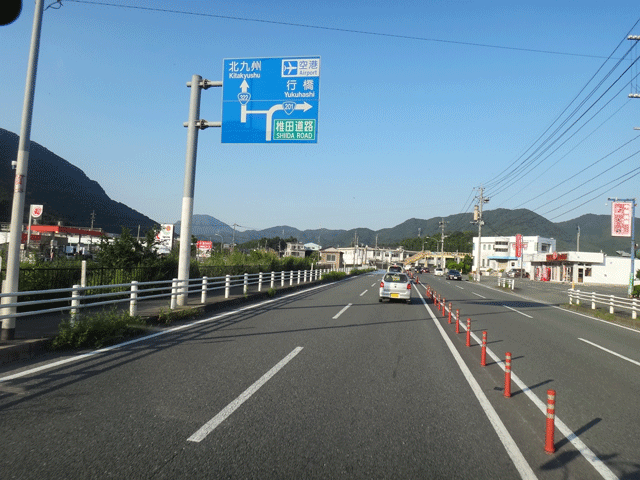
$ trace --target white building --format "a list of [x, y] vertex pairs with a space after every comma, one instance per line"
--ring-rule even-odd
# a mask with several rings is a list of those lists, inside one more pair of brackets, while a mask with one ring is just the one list
[[[516, 236], [494, 237], [487, 237], [483, 236], [481, 240], [480, 259], [481, 257], [480, 271], [485, 272], [490, 270], [499, 272], [501, 270], [507, 271], [513, 268], [521, 268], [520, 260], [516, 255]], [[548, 238], [539, 236], [522, 236], [523, 250], [522, 266], [531, 276], [531, 261], [534, 255], [552, 253], [556, 251], [556, 240], [552, 238]], [[478, 243], [478, 237], [474, 237], [472, 254], [473, 258], [473, 271], [477, 271]]]
[[[630, 257], [608, 256], [601, 252], [555, 252], [551, 254], [540, 254], [533, 257], [531, 263], [531, 278], [546, 281], [573, 283], [577, 285], [583, 284], [628, 285], [630, 280], [631, 272]], [[636, 262], [636, 266], [640, 266], [640, 262]]]

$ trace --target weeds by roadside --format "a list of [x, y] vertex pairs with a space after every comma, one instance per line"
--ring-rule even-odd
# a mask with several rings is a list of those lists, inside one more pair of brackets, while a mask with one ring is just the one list
[[53, 340], [51, 345], [53, 349], [58, 350], [78, 348], [91, 348], [96, 349], [117, 343], [123, 339], [137, 335], [145, 331], [147, 327], [146, 322], [139, 316], [132, 317], [127, 312], [123, 312], [112, 309], [89, 315], [72, 323], [70, 319], [63, 320], [60, 324], [58, 334]]
[[158, 319], [158, 323], [167, 325], [175, 321], [189, 319], [197, 317], [201, 313], [199, 309], [194, 307], [195, 308], [188, 308], [180, 310], [168, 310], [163, 308], [159, 310]]

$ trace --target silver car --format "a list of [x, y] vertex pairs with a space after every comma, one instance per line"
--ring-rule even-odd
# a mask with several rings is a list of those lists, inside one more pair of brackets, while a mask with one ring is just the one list
[[391, 301], [392, 299], [405, 300], [407, 304], [411, 302], [411, 281], [406, 273], [391, 272], [386, 274], [385, 275], [380, 283], [379, 296], [379, 300], [381, 303], [385, 297]]

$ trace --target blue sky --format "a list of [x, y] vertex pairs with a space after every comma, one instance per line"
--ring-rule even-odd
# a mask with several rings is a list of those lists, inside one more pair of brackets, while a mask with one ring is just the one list
[[[111, 0], [107, 3], [191, 12], [187, 14], [125, 8], [67, 0], [60, 9], [49, 8], [44, 15], [31, 138], [98, 180], [109, 196], [165, 224], [181, 219], [189, 95], [186, 84], [194, 73], [210, 80], [221, 80], [223, 58], [321, 56], [317, 144], [221, 144], [220, 129], [210, 128], [199, 133], [194, 212], [257, 230], [283, 224], [302, 229], [389, 228], [413, 217], [425, 219], [473, 210], [474, 188], [484, 184], [491, 200], [484, 209], [525, 207], [559, 222], [587, 213], [610, 214], [607, 197], [637, 198], [640, 175], [616, 186], [637, 168], [640, 154], [621, 161], [639, 151], [640, 99], [627, 99], [637, 87], [638, 62], [605, 94], [607, 90], [640, 53], [637, 46], [605, 80], [605, 75], [634, 43], [628, 40], [606, 61], [640, 17], [638, 0], [586, 1], [426, 1], [318, 2]], [[0, 127], [19, 133], [33, 14], [33, 2], [24, 2], [22, 14], [12, 25], [0, 27]], [[559, 124], [544, 132], [601, 67], [600, 71], [568, 111], [572, 111], [599, 82], [603, 83], [560, 131], [577, 122], [562, 138], [548, 136]], [[202, 92], [201, 119], [221, 121], [222, 90], [214, 88]], [[541, 156], [534, 154], [537, 138], [554, 145]], [[602, 93], [602, 99], [578, 119]], [[601, 159], [627, 142], [631, 142], [605, 159]], [[640, 23], [630, 33], [640, 35]]]

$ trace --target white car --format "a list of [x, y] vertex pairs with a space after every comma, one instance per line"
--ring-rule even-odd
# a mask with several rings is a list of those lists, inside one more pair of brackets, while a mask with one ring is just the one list
[[441, 268], [435, 268], [434, 273], [434, 275], [439, 276], [444, 276], [444, 270]]
[[411, 281], [406, 273], [388, 272], [381, 281], [379, 291], [379, 302], [382, 302], [385, 297], [390, 301], [395, 299], [400, 300], [404, 300], [407, 304], [411, 303]]

